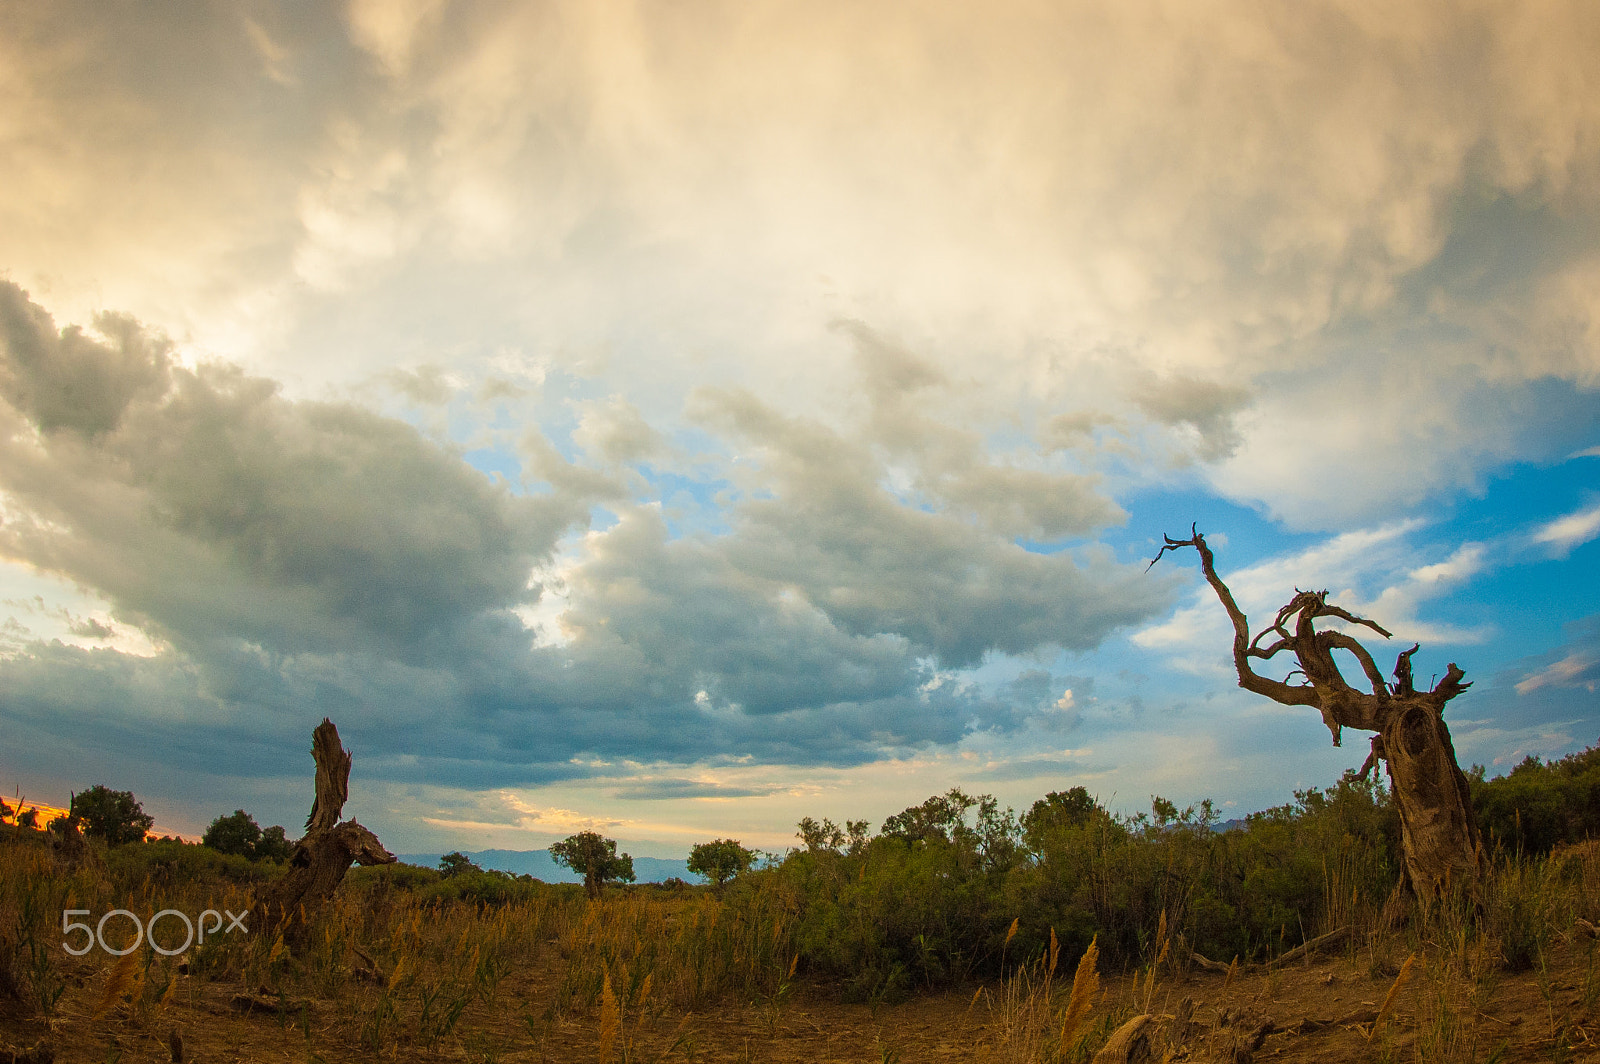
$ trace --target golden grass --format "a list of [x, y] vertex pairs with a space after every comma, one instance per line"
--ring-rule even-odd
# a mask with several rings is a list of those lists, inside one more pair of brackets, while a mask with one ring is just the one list
[[1092, 1007], [1099, 988], [1100, 980], [1097, 968], [1098, 960], [1097, 940], [1092, 940], [1079, 962], [1076, 969], [1067, 1005], [1063, 1012], [1058, 1044], [1063, 1047], [1071, 1046], [1083, 1021]]
[[1367, 1037], [1369, 1041], [1385, 1024], [1392, 1012], [1398, 995], [1406, 983], [1417, 960], [1417, 955], [1414, 951], [1406, 959], [1382, 1001]]

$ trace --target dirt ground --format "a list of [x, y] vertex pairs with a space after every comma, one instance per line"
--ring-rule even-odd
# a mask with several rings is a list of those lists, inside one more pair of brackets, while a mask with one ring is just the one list
[[[1159, 974], [1153, 984], [1136, 976], [1106, 976], [1088, 1026], [1107, 1031], [1146, 1009], [1156, 1016], [1153, 1060], [1168, 1051], [1164, 1022], [1189, 998], [1193, 1003], [1192, 1021], [1168, 1059], [1290, 1062], [1377, 1061], [1600, 1061], [1600, 978], [1594, 941], [1560, 942], [1535, 971], [1452, 972], [1445, 964], [1414, 964], [1375, 1031], [1374, 1022], [1398, 976], [1393, 948], [1383, 955], [1354, 947], [1283, 969], [1246, 971], [1233, 978], [1198, 971]], [[555, 966], [512, 974], [490, 1002], [474, 1001], [448, 1035], [432, 1047], [378, 1040], [362, 1033], [360, 1018], [374, 990], [354, 985], [334, 1000], [283, 1000], [261, 988], [181, 977], [166, 1001], [138, 1012], [119, 1004], [95, 1017], [110, 966], [86, 961], [73, 970], [53, 1021], [0, 1016], [0, 1062], [51, 1059], [24, 1051], [41, 1044], [63, 1062], [240, 1062], [392, 1060], [501, 1062], [601, 1061], [601, 1022], [598, 1014], [548, 1018]], [[777, 1002], [731, 1002], [702, 1012], [624, 1015], [610, 1047], [610, 1061], [805, 1062], [1024, 1061], [1032, 1058], [1003, 984], [988, 984], [874, 1008], [836, 1003], [820, 989], [797, 983], [793, 995]], [[172, 1049], [173, 1031], [182, 1039], [181, 1054]]]

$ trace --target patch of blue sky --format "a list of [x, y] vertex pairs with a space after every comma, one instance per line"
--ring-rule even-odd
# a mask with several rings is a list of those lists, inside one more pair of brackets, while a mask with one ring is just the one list
[[1494, 635], [1475, 652], [1485, 668], [1538, 653], [1559, 640], [1565, 624], [1600, 611], [1600, 539], [1565, 546], [1537, 541], [1538, 533], [1553, 522], [1600, 503], [1600, 458], [1584, 457], [1546, 465], [1523, 463], [1505, 469], [1478, 494], [1460, 496], [1435, 511], [1429, 537], [1458, 543], [1475, 542], [1486, 544], [1487, 560], [1483, 570], [1434, 603], [1432, 612], [1459, 614], [1459, 624], [1492, 624]]
[[490, 478], [503, 480], [514, 493], [522, 493], [523, 462], [512, 449], [503, 445], [473, 448], [462, 453], [462, 459], [469, 465]]
[[647, 466], [637, 470], [649, 486], [648, 498], [660, 501], [669, 536], [674, 539], [693, 534], [726, 535], [732, 530], [729, 522], [730, 496], [738, 492], [732, 481], [719, 477], [699, 478], [672, 471]]
[[1572, 476], [1587, 477], [1591, 487], [1600, 482], [1600, 462], [1571, 458], [1577, 453], [1600, 445], [1600, 389], [1584, 388], [1567, 381], [1546, 377], [1531, 381], [1507, 397], [1496, 398], [1488, 392], [1486, 402], [1512, 402], [1523, 415], [1514, 451], [1534, 462], [1566, 464], [1569, 459], [1577, 463], [1571, 470]]
[[1187, 539], [1192, 526], [1205, 535], [1218, 556], [1221, 571], [1238, 568], [1266, 557], [1306, 547], [1324, 537], [1320, 534], [1291, 531], [1269, 517], [1263, 509], [1239, 504], [1193, 485], [1182, 487], [1163, 486], [1139, 489], [1116, 499], [1128, 515], [1123, 524], [1105, 529], [1099, 537], [1123, 562], [1150, 561], [1163, 544], [1163, 535]]

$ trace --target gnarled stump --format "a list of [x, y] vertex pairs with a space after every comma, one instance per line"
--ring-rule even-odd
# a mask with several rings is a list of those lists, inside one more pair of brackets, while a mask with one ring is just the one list
[[[1459, 767], [1443, 715], [1446, 704], [1469, 687], [1457, 665], [1451, 662], [1443, 679], [1429, 691], [1415, 690], [1410, 660], [1420, 647], [1414, 646], [1398, 655], [1392, 684], [1386, 683], [1368, 650], [1346, 631], [1315, 627], [1313, 621], [1330, 619], [1390, 636], [1382, 626], [1326, 602], [1327, 592], [1299, 591], [1277, 614], [1273, 623], [1251, 638], [1247, 618], [1215, 571], [1213, 554], [1200, 533], [1192, 528], [1191, 539], [1166, 538], [1151, 567], [1167, 552], [1193, 546], [1201, 557], [1203, 574], [1230, 617], [1234, 630], [1233, 657], [1240, 687], [1283, 704], [1317, 707], [1338, 746], [1345, 727], [1377, 732], [1362, 774], [1385, 762], [1401, 821], [1406, 884], [1425, 905], [1453, 886], [1475, 894], [1488, 867], [1465, 777]], [[1250, 659], [1269, 660], [1285, 650], [1294, 655], [1303, 684], [1261, 676], [1252, 669]], [[1360, 664], [1370, 692], [1347, 683], [1332, 652], [1345, 651]]]
[[338, 823], [347, 796], [352, 757], [341, 745], [336, 727], [326, 718], [314, 731], [312, 752], [316, 763], [315, 796], [305, 836], [298, 842], [289, 862], [289, 871], [262, 891], [252, 909], [251, 931], [270, 935], [280, 933], [292, 944], [298, 941], [316, 912], [340, 885], [352, 863], [372, 866], [396, 861], [370, 830], [353, 821]]

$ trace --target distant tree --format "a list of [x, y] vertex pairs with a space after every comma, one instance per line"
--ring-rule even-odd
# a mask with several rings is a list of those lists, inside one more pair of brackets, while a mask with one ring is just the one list
[[264, 829], [260, 840], [256, 845], [256, 854], [258, 858], [274, 860], [288, 860], [293, 851], [295, 842], [287, 837], [286, 830], [281, 826], [275, 825]]
[[443, 876], [447, 878], [467, 872], [482, 872], [481, 868], [477, 865], [464, 853], [456, 851], [441, 856], [439, 866]]
[[616, 841], [604, 838], [594, 832], [580, 832], [550, 847], [549, 853], [557, 863], [583, 875], [586, 892], [591, 899], [599, 899], [604, 884], [610, 881], [633, 882], [635, 878], [631, 855], [616, 853]]
[[239, 808], [232, 814], [216, 818], [207, 829], [202, 838], [202, 844], [223, 853], [239, 855], [254, 860], [287, 860], [292, 853], [295, 842], [288, 839], [284, 827], [274, 826], [262, 829], [251, 815]]
[[37, 831], [38, 825], [38, 808], [30, 807], [17, 811], [15, 822], [18, 827]]
[[2, 799], [0, 799], [0, 823], [11, 816], [13, 811], [9, 805]]
[[1051, 833], [1069, 828], [1081, 828], [1106, 815], [1104, 810], [1083, 786], [1076, 786], [1065, 792], [1052, 792], [1034, 803], [1022, 818], [1021, 827], [1028, 848], [1036, 853], [1041, 851], [1045, 840]]
[[913, 845], [935, 842], [947, 843], [961, 841], [972, 831], [964, 821], [968, 811], [979, 805], [979, 800], [967, 795], [958, 788], [953, 788], [944, 795], [932, 796], [919, 806], [910, 807], [886, 820], [881, 831], [883, 836], [901, 839]]
[[223, 853], [252, 858], [256, 856], [263, 831], [251, 815], [239, 808], [234, 813], [214, 819], [202, 836], [202, 844]]
[[687, 870], [710, 881], [714, 887], [719, 888], [726, 882], [749, 869], [759, 855], [755, 851], [745, 848], [738, 840], [720, 839], [711, 842], [699, 844], [692, 848], [687, 864]]
[[72, 797], [69, 816], [82, 822], [86, 834], [104, 839], [108, 845], [143, 841], [155, 818], [143, 812], [141, 805], [130, 791], [113, 791], [103, 785], [97, 785]]
[[807, 851], [815, 853], [824, 851], [857, 853], [866, 847], [868, 835], [868, 821], [846, 821], [845, 827], [841, 828], [825, 817], [820, 823], [808, 816], [797, 823], [797, 835], [805, 845]]

